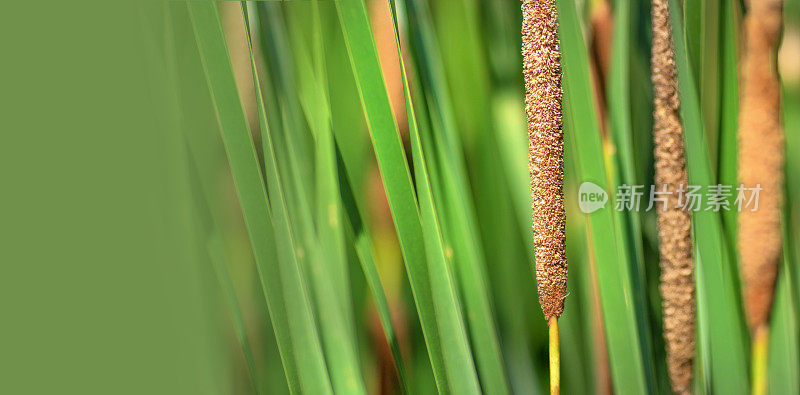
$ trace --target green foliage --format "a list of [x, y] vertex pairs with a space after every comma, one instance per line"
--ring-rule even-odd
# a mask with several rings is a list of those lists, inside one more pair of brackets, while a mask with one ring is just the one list
[[[192, 30], [168, 29], [175, 43], [189, 40], [192, 57], [181, 56], [169, 71], [175, 75], [193, 68], [203, 75], [201, 95], [179, 94], [179, 103], [198, 102], [214, 110], [209, 114], [185, 114], [181, 123], [198, 202], [197, 223], [229, 315], [234, 346], [242, 355], [248, 389], [260, 393], [373, 393], [386, 386], [405, 393], [547, 393], [547, 333], [535, 293], [519, 30], [518, 0], [430, 2], [423, 0], [335, 0], [305, 2], [261, 2], [221, 3], [193, 1], [173, 4], [171, 17], [191, 21]], [[616, 393], [667, 393], [668, 387], [661, 334], [657, 233], [651, 213], [615, 210], [615, 193], [620, 185], [652, 184], [648, 11], [642, 2], [624, 0], [613, 1], [614, 26], [609, 71], [603, 85], [607, 108], [599, 108], [593, 90], [589, 15], [572, 0], [558, 0], [564, 91], [567, 223], [570, 275], [565, 314], [561, 317], [564, 391], [568, 393], [602, 392], [608, 382]], [[739, 1], [719, 0], [705, 3], [672, 1], [673, 27], [690, 184], [736, 184], [737, 52], [741, 10]], [[742, 314], [735, 235], [736, 213], [703, 211], [693, 213], [698, 322], [695, 386], [698, 393], [743, 393], [749, 391], [749, 340]], [[785, 218], [785, 251], [772, 319], [769, 378], [774, 394], [800, 391], [800, 295], [796, 245], [797, 211], [788, 203]], [[584, 215], [577, 207], [578, 186], [589, 180], [610, 195], [606, 208]], [[233, 242], [230, 217], [241, 218], [253, 272], [237, 272], [242, 246]], [[797, 87], [785, 86], [786, 125], [796, 125]], [[267, 306], [266, 332], [250, 330], [251, 306]], [[230, 174], [236, 197], [232, 215], [221, 196], [229, 185], [219, 182], [220, 174]], [[795, 169], [787, 169], [787, 203], [799, 190]], [[258, 283], [257, 292], [245, 294], [235, 279], [248, 276]], [[792, 136], [787, 141], [789, 163], [800, 146]], [[262, 355], [258, 344], [276, 345], [278, 351]], [[608, 125], [601, 124], [600, 111], [608, 114]]]

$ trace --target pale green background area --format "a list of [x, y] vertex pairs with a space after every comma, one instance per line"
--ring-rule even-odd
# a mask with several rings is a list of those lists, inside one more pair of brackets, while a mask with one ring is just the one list
[[183, 394], [230, 393], [239, 356], [231, 346], [230, 319], [224, 312], [218, 286], [198, 242], [183, 143], [174, 125], [177, 114], [170, 113], [170, 86], [158, 55], [163, 31], [163, 4], [156, 2], [17, 1], [5, 3], [0, 14], [0, 217], [0, 393], [7, 394], [145, 394]]

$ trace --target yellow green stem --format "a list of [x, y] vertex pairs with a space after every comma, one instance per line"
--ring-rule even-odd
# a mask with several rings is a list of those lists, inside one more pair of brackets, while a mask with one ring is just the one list
[[767, 395], [767, 360], [769, 340], [769, 329], [767, 325], [761, 325], [755, 329], [752, 348], [752, 395]]
[[559, 340], [558, 321], [557, 317], [552, 317], [548, 320], [549, 334], [549, 351], [550, 373], [550, 383], [551, 395], [558, 395], [560, 392], [560, 359]]

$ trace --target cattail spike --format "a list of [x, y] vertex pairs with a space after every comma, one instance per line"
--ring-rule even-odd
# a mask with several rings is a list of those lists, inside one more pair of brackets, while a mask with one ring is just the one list
[[755, 331], [760, 326], [767, 325], [772, 304], [774, 288], [782, 250], [780, 220], [780, 210], [783, 180], [784, 139], [780, 121], [780, 87], [775, 65], [775, 52], [781, 28], [781, 0], [776, 0], [750, 1], [744, 24], [745, 43], [743, 56], [739, 122], [739, 180], [744, 188], [760, 187], [757, 211], [744, 207], [739, 215], [739, 230], [738, 245], [740, 250], [742, 274], [744, 281], [745, 309], [749, 326]]
[[523, 0], [522, 51], [524, 59], [523, 67], [526, 95], [525, 106], [528, 123], [529, 149], [529, 165], [531, 184], [536, 276], [538, 285], [539, 300], [547, 320], [560, 316], [563, 310], [566, 292], [567, 266], [565, 247], [565, 225], [566, 219], [563, 190], [563, 162], [562, 99], [560, 53], [556, 7], [553, 0]]
[[655, 146], [655, 187], [661, 192], [663, 187], [670, 192], [666, 206], [658, 206], [658, 219], [661, 277], [660, 285], [669, 376], [673, 392], [679, 394], [690, 394], [695, 348], [695, 292], [693, 274], [692, 242], [690, 234], [691, 218], [689, 211], [679, 207], [679, 188], [688, 189], [688, 177], [686, 169], [683, 131], [679, 115], [680, 103], [677, 84], [668, 0], [652, 0], [653, 41], [652, 48], [652, 77], [655, 94], [654, 132]]

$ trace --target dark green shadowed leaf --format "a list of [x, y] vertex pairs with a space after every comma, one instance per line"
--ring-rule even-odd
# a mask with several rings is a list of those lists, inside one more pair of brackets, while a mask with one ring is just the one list
[[349, 227], [355, 241], [355, 249], [362, 267], [368, 285], [372, 294], [387, 341], [391, 350], [400, 381], [401, 388], [407, 393], [409, 386], [407, 381], [405, 365], [402, 357], [389, 306], [375, 263], [370, 233], [363, 219], [362, 211], [363, 203], [359, 203], [353, 193], [353, 189], [341, 153], [337, 146], [337, 162], [341, 176], [340, 189], [341, 196]]

